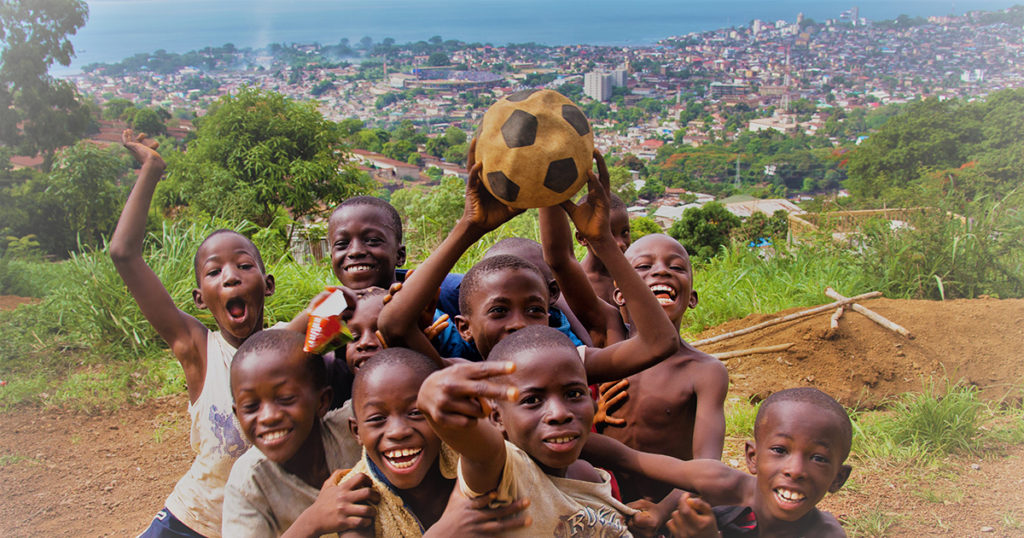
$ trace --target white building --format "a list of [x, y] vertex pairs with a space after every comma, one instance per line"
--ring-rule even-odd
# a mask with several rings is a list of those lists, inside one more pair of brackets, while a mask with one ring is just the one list
[[584, 75], [584, 94], [597, 101], [605, 102], [611, 98], [612, 92], [612, 78], [610, 74], [599, 72], [591, 72]]

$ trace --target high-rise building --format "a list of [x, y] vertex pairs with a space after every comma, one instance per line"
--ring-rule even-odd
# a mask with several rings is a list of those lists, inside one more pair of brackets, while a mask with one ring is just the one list
[[626, 82], [628, 77], [628, 71], [624, 68], [620, 68], [613, 70], [610, 74], [613, 88], [626, 86]]
[[612, 75], [600, 72], [591, 72], [584, 75], [584, 94], [597, 101], [603, 102], [609, 100], [612, 94]]

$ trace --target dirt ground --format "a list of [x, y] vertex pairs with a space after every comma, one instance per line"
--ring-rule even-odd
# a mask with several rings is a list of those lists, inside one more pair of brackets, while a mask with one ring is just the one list
[[[1020, 351], [1024, 338], [1024, 300], [981, 300], [938, 302], [876, 299], [863, 304], [909, 329], [916, 336], [912, 341], [887, 331], [854, 312], [846, 312], [834, 339], [821, 338], [829, 317], [825, 313], [704, 348], [714, 352], [793, 342], [795, 346], [784, 352], [727, 359], [733, 384], [730, 395], [764, 397], [774, 390], [811, 384], [836, 396], [848, 405], [872, 406], [897, 393], [920, 390], [928, 376], [961, 378], [978, 386], [985, 398], [997, 400], [1009, 394], [1018, 396], [1024, 383], [1024, 363]], [[22, 408], [0, 415], [0, 485], [5, 493], [0, 506], [0, 536], [31, 536], [53, 534], [96, 536], [131, 536], [145, 527], [192, 460], [188, 438], [187, 397], [183, 394], [104, 414]], [[826, 499], [823, 506], [845, 520], [869, 513], [890, 514], [895, 524], [887, 534], [895, 536], [1024, 536], [1024, 445], [978, 458], [960, 458], [951, 463], [953, 468], [921, 474], [917, 469], [855, 469], [850, 487]], [[714, 328], [706, 336], [749, 326], [774, 316], [755, 315]], [[725, 460], [737, 459], [742, 440], [728, 438]]]

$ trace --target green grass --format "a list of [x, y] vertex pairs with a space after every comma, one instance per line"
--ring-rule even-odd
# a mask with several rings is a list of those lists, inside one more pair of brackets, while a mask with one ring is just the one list
[[752, 439], [755, 419], [761, 402], [752, 405], [749, 401], [738, 398], [728, 398], [725, 404], [726, 432], [726, 436], [735, 438]]
[[844, 528], [851, 538], [868, 537], [878, 537], [885, 536], [890, 528], [894, 526], [898, 521], [900, 517], [898, 514], [882, 510], [878, 505], [872, 509], [864, 512], [856, 516], [845, 518], [842, 522]]

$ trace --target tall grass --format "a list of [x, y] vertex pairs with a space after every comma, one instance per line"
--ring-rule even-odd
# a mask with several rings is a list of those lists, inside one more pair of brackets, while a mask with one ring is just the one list
[[738, 244], [725, 248], [714, 258], [694, 268], [694, 288], [699, 294], [699, 305], [687, 313], [688, 326], [684, 326], [684, 332], [695, 334], [709, 327], [754, 313], [772, 313], [789, 308], [816, 305], [829, 301], [824, 295], [825, 287], [830, 286], [849, 296], [869, 291], [876, 284], [869, 276], [858, 270], [855, 255], [851, 252], [823, 243], [811, 243], [784, 247], [770, 255], [765, 255]]

